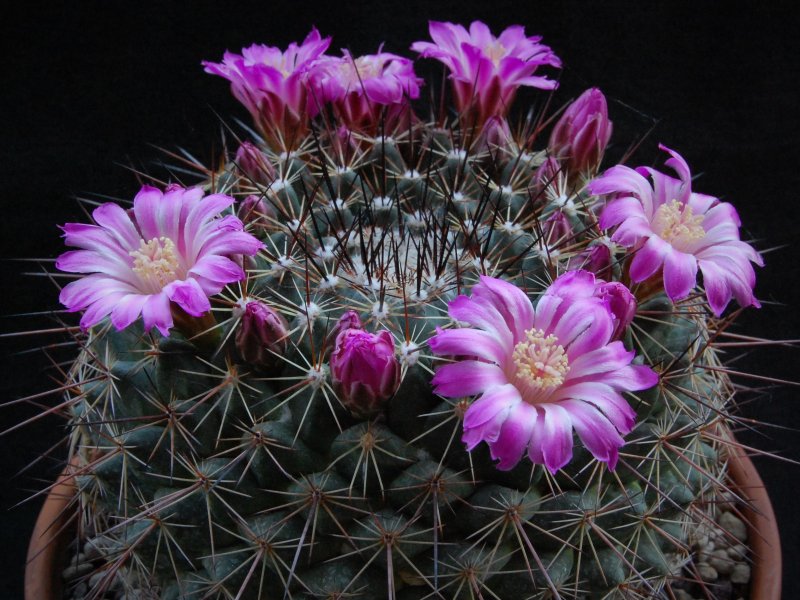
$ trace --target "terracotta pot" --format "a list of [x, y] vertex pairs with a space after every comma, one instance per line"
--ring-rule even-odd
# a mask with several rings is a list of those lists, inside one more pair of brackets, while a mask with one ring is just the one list
[[748, 528], [748, 543], [752, 557], [752, 566], [750, 600], [781, 600], [782, 574], [782, 558], [779, 533], [775, 514], [763, 482], [751, 460], [742, 448], [733, 443], [729, 449], [729, 474], [740, 496], [747, 502], [740, 512]]
[[[748, 504], [740, 512], [748, 527], [748, 543], [753, 557], [750, 600], [781, 600], [782, 557], [777, 523], [773, 509], [763, 482], [749, 457], [734, 443], [729, 448], [729, 474], [739, 494]], [[67, 559], [66, 553], [76, 511], [68, 509], [75, 496], [74, 474], [78, 466], [72, 463], [67, 466], [49, 492], [36, 523], [29, 546], [25, 577], [25, 600], [62, 600], [62, 584], [61, 575]]]
[[71, 462], [64, 470], [49, 491], [36, 522], [28, 549], [24, 583], [25, 600], [62, 600], [62, 572], [68, 559], [67, 550], [75, 524], [76, 513], [73, 502], [76, 496], [76, 489], [74, 483], [75, 464]]

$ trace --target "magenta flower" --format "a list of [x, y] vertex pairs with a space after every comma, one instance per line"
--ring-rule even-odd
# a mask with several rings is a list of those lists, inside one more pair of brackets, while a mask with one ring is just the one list
[[297, 146], [307, 129], [308, 119], [318, 112], [317, 101], [307, 93], [307, 74], [310, 67], [328, 49], [330, 38], [321, 38], [317, 29], [313, 29], [301, 44], [292, 43], [284, 53], [279, 48], [256, 44], [242, 50], [241, 55], [226, 51], [222, 63], [202, 62], [206, 72], [224, 77], [230, 81], [233, 94], [248, 110], [269, 141], [277, 147], [288, 151]]
[[570, 172], [579, 173], [591, 172], [599, 166], [612, 133], [612, 124], [608, 118], [606, 99], [599, 89], [593, 88], [587, 90], [567, 108], [555, 126], [551, 134], [548, 146], [549, 153], [560, 160]]
[[285, 318], [269, 306], [259, 301], [248, 301], [244, 307], [235, 340], [238, 351], [244, 361], [253, 365], [268, 368], [278, 364], [281, 356], [285, 353], [288, 344], [289, 328]]
[[334, 349], [330, 358], [331, 378], [339, 399], [355, 416], [369, 417], [379, 413], [383, 405], [396, 391], [400, 381], [400, 364], [395, 355], [395, 350], [392, 335], [386, 330], [374, 335], [361, 329], [352, 328], [342, 330], [337, 336]]
[[403, 115], [408, 113], [408, 101], [419, 97], [422, 79], [416, 76], [411, 60], [394, 54], [382, 52], [354, 58], [345, 50], [342, 57], [323, 57], [315, 65], [310, 75], [313, 87], [319, 101], [332, 103], [339, 119], [349, 130], [377, 134], [382, 121], [386, 131], [390, 131], [396, 126]]
[[751, 262], [763, 267], [763, 259], [751, 246], [739, 239], [740, 218], [733, 206], [714, 197], [692, 192], [689, 166], [678, 153], [660, 145], [672, 157], [665, 162], [679, 174], [676, 179], [648, 167], [631, 168], [621, 165], [613, 167], [589, 184], [590, 193], [598, 195], [614, 194], [614, 199], [604, 208], [599, 220], [600, 227], [606, 229], [618, 226], [612, 237], [613, 241], [636, 250], [630, 265], [631, 281], [641, 282], [655, 274], [663, 267], [664, 290], [672, 301], [686, 298], [696, 283], [698, 266], [703, 275], [703, 281], [709, 304], [718, 317], [734, 296], [741, 306], [760, 306], [753, 294], [755, 275]]
[[504, 118], [517, 90], [521, 85], [544, 89], [554, 89], [558, 83], [543, 76], [534, 74], [540, 66], [547, 65], [560, 68], [561, 62], [548, 46], [541, 44], [539, 36], [527, 37], [523, 26], [510, 26], [496, 38], [483, 22], [473, 21], [468, 32], [462, 25], [430, 21], [428, 30], [434, 43], [419, 41], [414, 43], [411, 48], [425, 57], [435, 58], [447, 66], [450, 71], [456, 106], [466, 124], [481, 126], [491, 117]]
[[219, 293], [227, 284], [241, 280], [245, 272], [230, 257], [243, 254], [254, 255], [262, 246], [261, 242], [243, 230], [242, 222], [233, 215], [217, 218], [218, 214], [233, 203], [232, 198], [218, 193], [204, 197], [202, 188], [186, 189], [171, 185], [164, 193], [150, 186], [144, 186], [136, 196], [132, 210], [128, 211], [113, 203], [102, 204], [93, 211], [94, 224], [68, 223], [64, 225], [65, 243], [81, 249], [66, 252], [57, 259], [56, 266], [63, 271], [85, 274], [82, 278], [67, 284], [60, 293], [60, 302], [72, 312], [87, 309], [81, 320], [81, 327], [89, 328], [110, 314], [111, 321], [118, 330], [124, 329], [142, 315], [146, 331], [155, 326], [165, 337], [173, 325], [171, 302], [191, 316], [199, 317], [210, 310], [209, 296]]
[[525, 293], [508, 282], [485, 276], [472, 289], [472, 297], [460, 296], [449, 303], [449, 317], [470, 327], [441, 330], [428, 342], [433, 353], [456, 357], [457, 361], [438, 368], [432, 382], [438, 394], [451, 398], [479, 395], [465, 412], [462, 440], [470, 451], [482, 441], [488, 442], [492, 458], [500, 461], [497, 467], [503, 471], [515, 467], [526, 450], [531, 462], [544, 465], [553, 473], [571, 461], [574, 429], [589, 451], [613, 470], [625, 435], [634, 427], [635, 414], [620, 393], [646, 389], [656, 384], [658, 377], [649, 367], [630, 364], [636, 353], [626, 350], [621, 342], [612, 340], [621, 318], [611, 303], [616, 293], [604, 294], [605, 284], [586, 271], [573, 271], [560, 276], [546, 291], [534, 309]]

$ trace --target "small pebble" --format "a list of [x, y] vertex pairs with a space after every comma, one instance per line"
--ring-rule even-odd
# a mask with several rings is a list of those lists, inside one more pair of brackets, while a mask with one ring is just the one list
[[709, 544], [710, 540], [709, 536], [706, 532], [705, 534], [701, 535], [696, 538], [695, 545], [696, 548], [703, 548]]
[[709, 541], [706, 545], [697, 551], [697, 558], [698, 562], [707, 562], [709, 561], [716, 546], [714, 543]]
[[673, 589], [675, 600], [696, 600], [686, 590], [680, 589]]
[[731, 582], [735, 584], [745, 584], [749, 582], [751, 577], [751, 570], [749, 565], [744, 563], [739, 563], [734, 566], [730, 578]]
[[716, 570], [707, 563], [701, 562], [697, 564], [697, 569], [702, 579], [707, 582], [712, 582], [718, 580], [718, 574]]
[[748, 550], [746, 546], [742, 544], [738, 544], [730, 547], [727, 551], [728, 555], [732, 558], [737, 559], [742, 559], [746, 557]]
[[92, 560], [101, 556], [101, 552], [99, 547], [98, 542], [95, 538], [91, 538], [86, 541], [83, 548], [83, 552], [88, 560]]
[[726, 532], [741, 542], [747, 541], [747, 529], [745, 523], [737, 517], [732, 512], [726, 512], [721, 515], [719, 522], [720, 527]]
[[101, 570], [92, 574], [89, 580], [89, 586], [94, 589], [103, 579], [106, 575], [106, 571]]
[[79, 563], [77, 564], [73, 564], [67, 567], [62, 573], [63, 579], [69, 581], [79, 578], [91, 572], [94, 568], [91, 563]]
[[732, 582], [728, 579], [721, 579], [714, 584], [714, 593], [712, 597], [717, 598], [721, 600], [726, 599], [730, 599], [733, 595], [733, 586]]
[[727, 575], [732, 571], [734, 563], [728, 555], [727, 551], [723, 549], [717, 549], [712, 552], [711, 557], [708, 563], [711, 566], [721, 575]]
[[87, 594], [89, 588], [85, 582], [79, 582], [75, 587], [73, 591], [73, 598], [84, 598]]

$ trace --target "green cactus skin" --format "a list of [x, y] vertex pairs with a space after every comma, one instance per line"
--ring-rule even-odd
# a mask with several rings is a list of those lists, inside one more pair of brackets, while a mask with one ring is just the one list
[[[337, 137], [318, 130], [291, 156], [277, 155], [256, 139], [278, 176], [269, 186], [249, 181], [232, 162], [200, 182], [208, 191], [263, 198], [272, 213], [249, 221], [250, 230], [263, 240], [267, 250], [247, 263], [247, 279], [215, 299], [216, 344], [188, 339], [177, 330], [168, 339], [131, 327], [119, 333], [108, 325], [95, 327], [81, 340], [83, 349], [71, 372], [72, 447], [82, 464], [78, 478], [81, 518], [92, 522], [106, 551], [105, 577], [92, 591], [98, 597], [118, 571], [129, 588], [153, 589], [163, 598], [386, 599], [667, 598], [676, 567], [690, 560], [686, 532], [705, 516], [700, 509], [723, 486], [724, 449], [714, 429], [726, 421], [732, 390], [712, 345], [717, 324], [692, 298], [674, 307], [664, 295], [643, 298], [626, 343], [662, 374], [658, 387], [629, 398], [639, 418], [614, 473], [577, 446], [573, 461], [555, 476], [525, 460], [511, 472], [497, 471], [482, 445], [469, 455], [460, 441], [461, 419], [468, 399], [454, 403], [433, 395], [429, 382], [436, 364], [424, 344], [437, 327], [448, 326], [447, 303], [484, 273], [509, 280], [527, 290], [533, 301], [581, 250], [602, 239], [580, 183], [570, 193], [573, 207], [566, 214], [576, 234], [568, 239], [543, 239], [544, 220], [565, 203], [549, 189], [530, 184], [545, 155], [526, 146], [460, 148], [458, 127], [420, 124], [380, 139], [359, 139], [344, 147]], [[396, 340], [403, 381], [383, 413], [366, 422], [344, 410], [332, 390], [327, 364], [335, 322], [348, 309], [358, 312], [368, 331], [388, 330]], [[233, 342], [239, 305], [255, 298], [279, 311], [290, 325], [289, 348], [275, 369], [263, 371], [239, 361]], [[516, 139], [530, 140], [533, 123], [526, 123]]]

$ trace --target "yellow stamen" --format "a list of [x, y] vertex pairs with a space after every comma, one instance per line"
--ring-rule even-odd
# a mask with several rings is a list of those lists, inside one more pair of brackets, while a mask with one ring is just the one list
[[495, 66], [498, 66], [502, 58], [506, 57], [507, 50], [500, 42], [499, 40], [495, 40], [488, 45], [487, 45], [485, 49], [485, 53]]
[[157, 291], [176, 279], [180, 265], [174, 242], [170, 238], [160, 237], [147, 241], [141, 240], [139, 250], [129, 252], [134, 261], [133, 270], [150, 291]]
[[703, 238], [706, 233], [702, 226], [704, 215], [694, 215], [691, 207], [677, 200], [664, 204], [657, 209], [652, 224], [653, 230], [663, 239], [673, 245], [685, 244]]
[[516, 366], [516, 378], [528, 386], [539, 389], [549, 388], [560, 385], [564, 380], [569, 368], [568, 358], [564, 348], [558, 343], [558, 339], [553, 335], [545, 336], [543, 330], [531, 329], [525, 332], [526, 338], [515, 346], [512, 359]]

